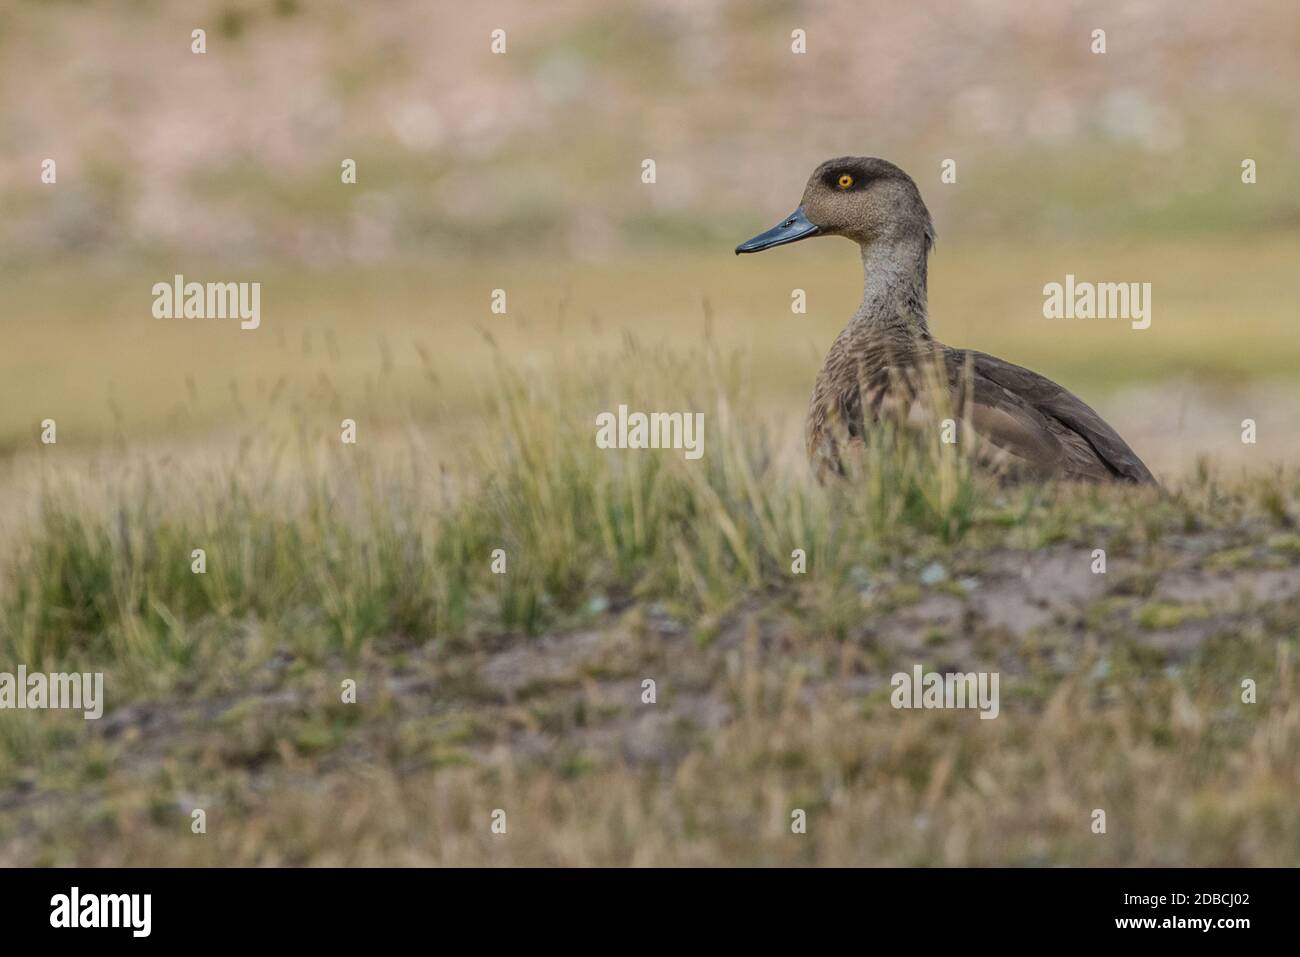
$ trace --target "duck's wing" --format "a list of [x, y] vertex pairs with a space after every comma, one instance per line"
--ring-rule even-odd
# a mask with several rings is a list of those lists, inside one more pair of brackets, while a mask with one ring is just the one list
[[971, 423], [977, 433], [1042, 474], [1099, 481], [1116, 480], [1143, 483], [1155, 482], [1151, 472], [1111, 426], [1074, 394], [1039, 374], [987, 354], [969, 350], [945, 349], [945, 365], [953, 394], [970, 403]]

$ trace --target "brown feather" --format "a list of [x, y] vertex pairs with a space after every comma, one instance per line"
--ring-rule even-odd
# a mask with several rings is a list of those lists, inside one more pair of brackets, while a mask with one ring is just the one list
[[[819, 477], [843, 473], [842, 453], [847, 445], [862, 440], [865, 430], [885, 418], [912, 419], [919, 407], [941, 398], [974, 433], [979, 461], [1008, 475], [1093, 481], [1155, 482], [1149, 470], [1127, 444], [1093, 409], [1067, 390], [1036, 373], [981, 352], [948, 348], [930, 336], [927, 311], [927, 267], [935, 236], [930, 215], [912, 178], [893, 164], [871, 157], [843, 157], [821, 164], [809, 180], [798, 211], [816, 230], [805, 235], [840, 235], [858, 243], [863, 259], [864, 285], [862, 304], [832, 345], [816, 381], [807, 419], [806, 436], [809, 458]], [[929, 389], [947, 390], [946, 396], [926, 395]]]

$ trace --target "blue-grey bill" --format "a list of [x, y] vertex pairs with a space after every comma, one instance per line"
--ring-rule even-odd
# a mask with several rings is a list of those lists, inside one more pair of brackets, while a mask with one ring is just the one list
[[803, 207], [799, 207], [789, 216], [778, 225], [737, 246], [735, 250], [736, 254], [757, 252], [777, 246], [801, 240], [814, 235], [818, 232], [818, 227], [810, 222], [805, 216]]

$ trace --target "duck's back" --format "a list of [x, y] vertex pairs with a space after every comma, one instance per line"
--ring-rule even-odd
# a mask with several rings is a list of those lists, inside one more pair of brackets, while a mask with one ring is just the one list
[[1075, 394], [1037, 373], [982, 352], [944, 348], [951, 388], [957, 389], [969, 381], [973, 426], [976, 432], [1010, 453], [1026, 461], [1030, 469], [1040, 476], [1101, 481], [1155, 482], [1151, 472], [1115, 430]]
[[862, 439], [864, 428], [886, 416], [906, 420], [913, 415], [918, 401], [940, 383], [947, 389], [949, 407], [957, 420], [967, 419], [981, 445], [980, 457], [1006, 474], [1088, 481], [1153, 482], [1152, 474], [1112, 427], [1075, 395], [1039, 374], [980, 352], [947, 348], [926, 335], [873, 334], [846, 330], [836, 340], [817, 379], [809, 409], [806, 436], [809, 457], [818, 478], [843, 473], [842, 446]]

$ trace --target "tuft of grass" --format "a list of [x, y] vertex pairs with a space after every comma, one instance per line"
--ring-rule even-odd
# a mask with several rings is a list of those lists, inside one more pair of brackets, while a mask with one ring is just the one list
[[[1280, 847], [1300, 831], [1284, 782], [1294, 779], [1296, 711], [1285, 691], [1296, 681], [1295, 610], [1267, 599], [1222, 609], [1188, 635], [1159, 634], [1212, 610], [1180, 600], [1193, 573], [1248, 577], [1293, 570], [1297, 475], [1227, 481], [1208, 464], [1168, 489], [999, 484], [983, 477], [936, 432], [875, 432], [844, 480], [822, 488], [758, 409], [747, 355], [707, 346], [682, 354], [627, 340], [618, 353], [576, 357], [544, 371], [498, 359], [481, 436], [449, 455], [410, 431], [343, 447], [331, 433], [269, 431], [227, 453], [197, 457], [120, 452], [116, 470], [46, 469], [37, 506], [7, 546], [0, 600], [0, 659], [46, 670], [106, 671], [112, 737], [69, 714], [31, 713], [0, 723], [0, 783], [20, 810], [0, 816], [5, 861], [156, 863], [766, 863], [1294, 863]], [[892, 711], [886, 676], [918, 661], [997, 669], [1004, 675], [1001, 718]], [[681, 450], [604, 450], [595, 445], [596, 415], [624, 404], [637, 411], [703, 411], [703, 457], [689, 461]], [[540, 816], [509, 849], [477, 841], [485, 793]], [[202, 845], [174, 841], [198, 801], [241, 823]], [[1120, 840], [1097, 842], [1086, 828], [1090, 808], [1111, 808]], [[788, 843], [790, 806], [819, 821], [809, 841]], [[648, 712], [637, 703], [644, 675], [660, 679], [660, 704]], [[1038, 596], [1060, 586], [1081, 596], [1042, 613]], [[1237, 704], [1243, 676], [1260, 681], [1260, 705]], [[1104, 583], [1088, 570], [1097, 547], [1111, 563]], [[357, 679], [358, 704], [340, 704], [339, 681]], [[348, 833], [323, 832], [319, 821], [349, 820]], [[492, 572], [495, 549], [505, 552], [505, 575]], [[207, 572], [190, 570], [201, 547]]]
[[1190, 604], [1167, 602], [1151, 602], [1138, 609], [1136, 620], [1141, 627], [1152, 630], [1173, 629], [1189, 621], [1203, 620], [1210, 617], [1213, 613], [1208, 606], [1201, 604]]
[[[1141, 552], [1212, 506], [1227, 520], [1250, 509], [1272, 517], [1291, 514], [1286, 483], [1225, 496], [1208, 476], [1169, 496], [1152, 490], [995, 485], [973, 472], [965, 455], [939, 441], [937, 429], [905, 435], [878, 428], [851, 465], [851, 478], [819, 488], [799, 455], [773, 440], [753, 400], [745, 358], [707, 347], [681, 355], [628, 340], [619, 352], [541, 372], [512, 366], [499, 357], [483, 439], [464, 452], [453, 483], [427, 451], [365, 454], [322, 435], [270, 436], [260, 453], [245, 446], [233, 458], [181, 468], [149, 459], [104, 489], [57, 472], [46, 480], [34, 524], [12, 551], [9, 586], [0, 597], [0, 650], [35, 667], [86, 659], [121, 662], [137, 672], [190, 669], [203, 652], [202, 628], [234, 633], [255, 621], [268, 646], [287, 633], [303, 651], [353, 653], [377, 638], [460, 639], [492, 628], [533, 634], [613, 604], [658, 599], [695, 618], [724, 614], [754, 594], [807, 587], [832, 623], [860, 602], [854, 579], [892, 565], [899, 555], [931, 556], [962, 543], [1002, 542], [1033, 547], [1075, 541]], [[595, 443], [596, 415], [623, 405], [632, 410], [703, 411], [703, 457], [689, 461], [681, 450], [605, 450]], [[811, 573], [802, 579], [792, 571], [795, 550], [802, 550]], [[205, 552], [206, 574], [191, 571], [196, 548]], [[493, 554], [504, 551], [506, 574], [493, 574]], [[1275, 546], [1285, 553], [1290, 539], [1275, 535]]]
[[[34, 529], [13, 560], [13, 585], [0, 600], [6, 651], [39, 667], [80, 657], [191, 667], [197, 622], [254, 620], [273, 629], [296, 632], [321, 648], [351, 651], [382, 636], [449, 637], [489, 624], [534, 634], [580, 612], [596, 596], [671, 600], [693, 614], [722, 612], [756, 591], [790, 582], [793, 551], [824, 572], [877, 565], [914, 539], [958, 542], [976, 520], [976, 483], [962, 459], [937, 442], [907, 442], [882, 433], [859, 458], [860, 481], [819, 489], [801, 462], [781, 461], [764, 425], [752, 411], [742, 359], [709, 349], [681, 357], [628, 340], [617, 360], [593, 362], [587, 375], [527, 373], [499, 364], [490, 437], [465, 455], [463, 487], [452, 501], [413, 458], [410, 482], [393, 479], [389, 461], [371, 460], [297, 436], [298, 454], [249, 454], [203, 471], [174, 474], [152, 465], [108, 492], [59, 478], [47, 483]], [[596, 414], [624, 404], [635, 410], [704, 411], [703, 458], [689, 461], [681, 450], [603, 450], [595, 445]], [[492, 555], [504, 551], [506, 574], [492, 574]], [[196, 548], [205, 552], [206, 573], [191, 571]], [[615, 379], [607, 368], [640, 370]]]

